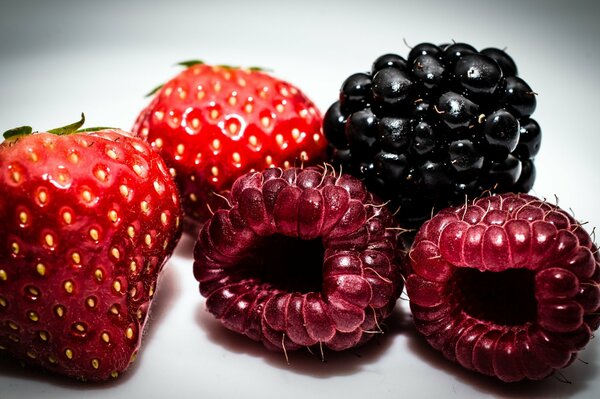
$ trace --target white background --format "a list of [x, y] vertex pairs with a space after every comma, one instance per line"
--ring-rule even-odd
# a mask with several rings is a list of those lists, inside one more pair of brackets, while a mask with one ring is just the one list
[[[268, 67], [277, 75], [301, 87], [323, 112], [336, 98], [343, 79], [353, 72], [368, 70], [375, 57], [391, 51], [407, 56], [407, 43], [465, 41], [479, 48], [493, 46], [507, 49], [517, 63], [521, 75], [538, 94], [538, 107], [533, 116], [543, 128], [542, 150], [536, 160], [538, 175], [533, 194], [559, 201], [559, 205], [574, 212], [590, 232], [600, 224], [599, 196], [600, 102], [599, 2], [592, 1], [377, 1], [182, 1], [56, 1], [0, 0], [0, 131], [27, 123], [41, 131], [75, 121], [84, 110], [90, 126], [106, 125], [130, 129], [137, 114], [147, 102], [143, 95], [178, 72], [175, 62], [199, 58], [209, 63]], [[364, 348], [341, 354], [328, 354], [326, 364], [303, 352], [291, 354], [289, 366], [282, 355], [265, 351], [262, 346], [225, 330], [206, 312], [191, 271], [193, 239], [185, 236], [165, 270], [142, 349], [135, 365], [118, 380], [107, 384], [80, 384], [26, 370], [0, 356], [0, 398], [42, 398], [100, 397], [187, 398], [328, 398], [501, 397], [595, 397], [600, 390], [599, 343], [593, 339], [578, 361], [562, 372], [570, 385], [553, 378], [539, 383], [504, 384], [460, 369], [429, 348], [412, 328], [406, 302], [402, 300], [388, 323], [388, 333]]]

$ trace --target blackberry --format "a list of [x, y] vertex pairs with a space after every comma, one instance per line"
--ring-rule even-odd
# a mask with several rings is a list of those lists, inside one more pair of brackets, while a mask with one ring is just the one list
[[422, 43], [413, 47], [406, 58], [396, 54], [385, 54], [374, 60], [369, 71], [352, 74], [343, 82], [338, 100], [331, 105], [325, 115], [323, 129], [329, 143], [329, 156], [333, 165], [362, 179], [370, 190], [389, 203], [394, 210], [398, 209], [397, 218], [405, 227], [418, 227], [437, 210], [464, 203], [466, 198], [478, 197], [484, 193], [527, 192], [532, 188], [536, 173], [534, 161], [541, 143], [541, 128], [531, 116], [536, 106], [536, 95], [527, 83], [517, 75], [517, 66], [511, 57], [502, 49], [486, 48], [480, 51], [465, 42], [440, 45]]

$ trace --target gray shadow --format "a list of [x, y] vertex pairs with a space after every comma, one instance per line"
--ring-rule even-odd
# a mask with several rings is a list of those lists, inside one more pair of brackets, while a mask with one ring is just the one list
[[[561, 370], [541, 381], [524, 381], [513, 383], [506, 383], [494, 378], [479, 374], [465, 369], [461, 366], [448, 360], [439, 352], [431, 347], [410, 322], [404, 333], [407, 338], [407, 348], [430, 366], [451, 376], [462, 383], [475, 389], [483, 395], [490, 395], [495, 397], [512, 398], [540, 398], [569, 397], [587, 389], [591, 381], [598, 377], [598, 367], [593, 361], [597, 356], [598, 344], [592, 341], [581, 355], [584, 359], [576, 361], [567, 368]], [[589, 363], [585, 361], [585, 358], [591, 359]]]
[[229, 330], [223, 326], [205, 309], [204, 302], [197, 306], [196, 322], [206, 333], [207, 338], [212, 342], [234, 353], [247, 355], [261, 359], [271, 366], [294, 373], [306, 375], [322, 379], [338, 376], [357, 374], [368, 365], [376, 362], [392, 344], [395, 338], [404, 332], [409, 321], [407, 316], [398, 305], [388, 319], [381, 324], [384, 334], [377, 334], [369, 341], [360, 347], [339, 352], [324, 349], [324, 361], [321, 360], [321, 355], [318, 349], [312, 353], [307, 350], [288, 351], [289, 365], [283, 353], [271, 351], [265, 348], [262, 343], [253, 341], [245, 336]]

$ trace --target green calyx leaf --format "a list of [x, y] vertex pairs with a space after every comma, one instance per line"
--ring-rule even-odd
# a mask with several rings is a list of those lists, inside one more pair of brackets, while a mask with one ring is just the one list
[[4, 140], [8, 140], [15, 137], [19, 136], [30, 135], [32, 132], [32, 127], [30, 126], [19, 126], [21, 127], [16, 127], [8, 130], [3, 133]]
[[177, 65], [186, 67], [187, 68], [192, 67], [190, 66], [204, 64], [204, 62], [200, 60], [187, 60], [189, 61], [185, 61], [177, 63]]
[[160, 84], [154, 88], [149, 92], [145, 95], [145, 97], [149, 97], [157, 93], [164, 85], [165, 84]]
[[[266, 72], [270, 71], [270, 69], [262, 67], [256, 66], [252, 66], [245, 68], [242, 67], [237, 65], [223, 64], [219, 64], [216, 66], [226, 69], [246, 69], [252, 71], [261, 71]], [[177, 65], [181, 66], [188, 67], [188, 68], [195, 65], [205, 64], [203, 61], [199, 60], [189, 60], [191, 61], [186, 61], [178, 63]]]
[[90, 132], [94, 132], [103, 130], [118, 129], [114, 127], [101, 126], [99, 127], [92, 127], [81, 129], [79, 129], [75, 132], [77, 133]]
[[224, 64], [219, 64], [218, 66], [222, 68], [229, 69], [243, 69], [254, 72], [272, 72], [272, 70], [267, 68], [256, 66], [244, 67], [232, 65]]
[[61, 127], [49, 130], [48, 129], [48, 133], [50, 133], [58, 135], [66, 135], [74, 133], [78, 131], [85, 122], [85, 117], [83, 112], [81, 115], [81, 119], [78, 121], [74, 123]]
[[[194, 65], [197, 65], [204, 64], [204, 62], [200, 60], [187, 60], [189, 61], [185, 61], [177, 63], [176, 65], [181, 66], [188, 68]], [[152, 96], [158, 92], [164, 85], [165, 84], [160, 84], [154, 88], [144, 96], [147, 98]]]
[[239, 66], [237, 66], [226, 64], [220, 64], [217, 66], [225, 69], [239, 69]]
[[[74, 123], [61, 127], [49, 130], [48, 129], [48, 133], [59, 135], [66, 135], [75, 133], [92, 132], [109, 129], [117, 129], [113, 127], [92, 127], [81, 129], [81, 128], [85, 122], [85, 116], [82, 112], [80, 120]], [[4, 139], [7, 140], [13, 139], [18, 137], [32, 134], [33, 130], [31, 126], [21, 126], [19, 127], [13, 128], [6, 131], [3, 134]]]
[[[175, 65], [186, 67], [189, 68], [195, 65], [199, 65], [206, 64], [201, 60], [189, 60], [187, 61], [180, 62]], [[271, 72], [273, 71], [267, 68], [256, 66], [251, 66], [245, 69], [250, 71]], [[160, 84], [154, 88], [149, 92], [145, 96], [146, 98], [155, 95], [165, 84]], [[229, 69], [239, 69], [242, 67], [238, 66], [225, 64], [219, 64], [218, 66], [222, 68]]]
[[268, 72], [273, 72], [273, 70], [269, 68], [267, 68], [256, 66], [251, 66], [247, 68], [247, 69], [251, 71]]

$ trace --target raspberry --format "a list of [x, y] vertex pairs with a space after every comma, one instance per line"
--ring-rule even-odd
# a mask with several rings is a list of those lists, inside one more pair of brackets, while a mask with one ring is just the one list
[[333, 165], [364, 180], [368, 189], [397, 209], [398, 220], [404, 227], [419, 227], [434, 211], [464, 203], [465, 197], [476, 198], [484, 192], [529, 192], [535, 180], [534, 159], [539, 150], [541, 135], [539, 124], [530, 117], [536, 106], [535, 92], [517, 75], [517, 68], [511, 57], [503, 50], [489, 48], [478, 51], [470, 45], [462, 43], [439, 46], [423, 43], [413, 47], [406, 60], [397, 54], [383, 54], [373, 62], [371, 71], [352, 74], [342, 84], [338, 101], [334, 102], [325, 114], [323, 129], [329, 144], [329, 156]]
[[207, 309], [227, 328], [261, 342], [271, 350], [287, 351], [317, 345], [335, 350], [344, 350], [364, 343], [380, 330], [380, 323], [389, 316], [403, 287], [400, 271], [402, 258], [392, 215], [356, 178], [343, 174], [337, 175], [327, 167], [323, 170], [315, 168], [291, 168], [284, 171], [279, 168], [245, 174], [234, 183], [229, 194], [230, 209], [219, 209], [201, 230], [194, 251], [194, 273], [206, 302]]
[[529, 195], [510, 193], [479, 199], [470, 204], [443, 210], [422, 226], [416, 236], [408, 258], [406, 287], [417, 331], [423, 334], [431, 346], [442, 352], [445, 357], [469, 369], [507, 381], [516, 381], [524, 379], [539, 380], [570, 364], [590, 339], [592, 332], [600, 326], [600, 256], [589, 235], [570, 215], [556, 206]]

